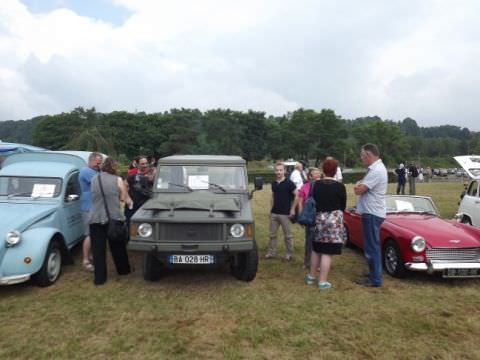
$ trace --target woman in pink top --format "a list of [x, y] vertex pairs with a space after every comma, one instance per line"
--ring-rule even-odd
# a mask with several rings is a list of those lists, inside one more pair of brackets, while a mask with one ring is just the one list
[[[295, 208], [298, 209], [299, 214], [303, 209], [303, 205], [308, 197], [312, 183], [321, 178], [321, 171], [317, 168], [313, 167], [308, 169], [308, 177], [309, 181], [304, 184], [300, 189], [295, 200]], [[312, 250], [312, 239], [314, 230], [314, 226], [305, 226], [305, 243], [304, 266], [306, 269], [310, 269], [310, 258]]]

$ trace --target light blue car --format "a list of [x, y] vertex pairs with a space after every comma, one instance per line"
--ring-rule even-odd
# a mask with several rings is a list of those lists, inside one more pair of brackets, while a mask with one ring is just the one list
[[0, 171], [0, 286], [28, 281], [31, 277], [39, 286], [49, 286], [59, 278], [63, 262], [72, 262], [70, 250], [83, 239], [84, 227], [83, 215], [80, 206], [79, 169], [87, 165], [88, 152], [65, 153], [55, 152], [33, 152], [10, 155], [4, 162]]

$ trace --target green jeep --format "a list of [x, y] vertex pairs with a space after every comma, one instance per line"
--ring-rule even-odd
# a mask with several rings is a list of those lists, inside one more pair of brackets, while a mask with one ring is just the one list
[[256, 178], [253, 192], [248, 192], [248, 180], [245, 160], [237, 156], [190, 155], [177, 155], [159, 159], [151, 198], [134, 215], [131, 220], [129, 249], [144, 252], [143, 273], [145, 280], [152, 281], [159, 279], [162, 274], [162, 269], [193, 265], [206, 266], [223, 262], [229, 262], [232, 275], [243, 281], [250, 281], [255, 278], [258, 266], [258, 255], [255, 237], [255, 227], [250, 201], [254, 191], [263, 188], [263, 178]]

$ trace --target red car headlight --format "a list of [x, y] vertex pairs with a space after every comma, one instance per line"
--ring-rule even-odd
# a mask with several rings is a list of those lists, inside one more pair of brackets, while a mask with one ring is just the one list
[[412, 250], [419, 253], [424, 251], [426, 247], [426, 243], [425, 239], [421, 236], [417, 236], [414, 236], [411, 241], [411, 246]]

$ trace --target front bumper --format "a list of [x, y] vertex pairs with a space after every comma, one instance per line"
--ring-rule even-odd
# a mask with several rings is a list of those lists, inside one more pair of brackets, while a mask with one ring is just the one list
[[30, 274], [23, 274], [19, 275], [15, 275], [11, 276], [0, 277], [0, 285], [9, 285], [21, 283], [28, 281], [30, 278]]
[[161, 253], [190, 254], [203, 253], [201, 254], [218, 253], [236, 253], [249, 251], [254, 249], [254, 240], [245, 240], [222, 242], [197, 242], [189, 243], [167, 242], [159, 242], [135, 240], [132, 239], [128, 244], [128, 249], [135, 251], [144, 251], [146, 252], [153, 251]]
[[[431, 274], [435, 272], [443, 271], [444, 273], [450, 270], [471, 270], [476, 273], [480, 273], [480, 262], [466, 263], [439, 262], [432, 262], [430, 263], [406, 263], [405, 266], [408, 270], [414, 271], [427, 272]], [[465, 275], [465, 277], [480, 277], [480, 275], [477, 276]], [[461, 275], [456, 277], [462, 277]]]

